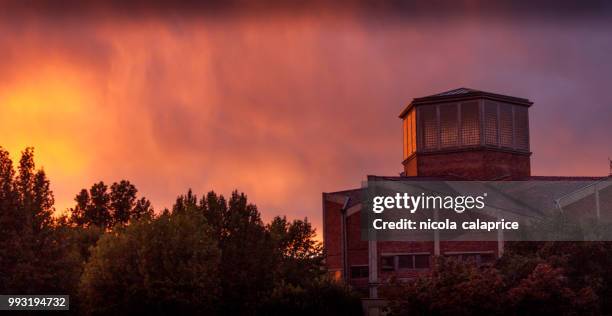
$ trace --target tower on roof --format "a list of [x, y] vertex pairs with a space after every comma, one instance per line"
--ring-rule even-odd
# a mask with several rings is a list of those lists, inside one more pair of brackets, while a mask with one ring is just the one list
[[429, 96], [416, 98], [399, 114], [403, 122], [403, 162], [405, 174], [409, 176], [448, 176], [469, 180], [520, 179], [530, 175], [530, 158], [528, 109], [533, 103], [526, 99], [465, 88], [460, 88]]

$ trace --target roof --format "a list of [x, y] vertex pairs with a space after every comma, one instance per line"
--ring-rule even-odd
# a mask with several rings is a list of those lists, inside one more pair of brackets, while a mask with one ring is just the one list
[[[521, 179], [513, 180], [522, 182], [514, 186], [510, 192], [502, 187], [495, 190], [504, 196], [510, 197], [507, 201], [515, 201], [512, 203], [518, 203], [524, 207], [515, 209], [513, 208], [505, 210], [522, 216], [537, 217], [543, 215], [542, 210], [527, 206], [530, 205], [542, 205], [539, 201], [544, 197], [553, 197], [558, 201], [578, 192], [583, 192], [593, 184], [599, 182], [612, 180], [612, 177], [592, 177], [570, 176], [531, 176]], [[366, 188], [355, 189], [335, 192], [324, 193], [324, 200], [342, 204], [349, 197], [349, 208], [362, 202], [366, 195]], [[457, 190], [450, 184], [457, 179], [446, 177], [395, 176], [378, 176], [368, 175], [368, 181], [442, 181], [452, 189]], [[534, 192], [535, 189], [539, 194], [521, 195], [521, 201], [511, 197], [513, 195], [528, 192]], [[555, 186], [555, 191], [549, 183], [554, 181], [559, 181], [559, 186]], [[529, 182], [524, 180], [532, 180]]]
[[[368, 175], [367, 178], [370, 181], [471, 181], [451, 176], [426, 176], [384, 176]], [[600, 181], [608, 179], [612, 179], [612, 177], [608, 176], [596, 177], [598, 176], [529, 176], [524, 178], [508, 180], [506, 181]], [[324, 192], [323, 194], [328, 197], [334, 196], [351, 197], [350, 205], [356, 204], [355, 201], [360, 199], [362, 192], [366, 189], [362, 188], [351, 189], [332, 192]]]
[[483, 98], [493, 100], [520, 105], [528, 107], [534, 103], [528, 99], [479, 90], [462, 87], [455, 89], [434, 94], [422, 97], [414, 98], [406, 108], [400, 113], [399, 117], [403, 118], [412, 107], [425, 104], [439, 103]]
[[473, 89], [467, 88], [461, 87], [463, 88], [459, 88], [443, 92], [429, 96], [426, 97], [437, 97], [455, 95], [461, 95], [470, 93], [481, 92], [481, 91]]

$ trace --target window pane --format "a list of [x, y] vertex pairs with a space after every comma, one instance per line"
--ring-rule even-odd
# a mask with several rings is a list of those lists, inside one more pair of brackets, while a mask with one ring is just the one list
[[424, 106], [419, 109], [420, 123], [422, 129], [423, 149], [426, 150], [430, 150], [437, 149], [438, 145], [438, 139], [439, 135], [437, 117], [436, 106], [432, 105], [427, 105], [429, 106]]
[[484, 116], [484, 130], [485, 144], [489, 145], [493, 145], [498, 146], [498, 135], [497, 112], [497, 104], [493, 102], [489, 101], [485, 101]]
[[417, 148], [416, 143], [417, 136], [416, 131], [416, 110], [412, 110], [410, 113], [411, 131], [411, 138], [412, 152], [416, 152]]
[[500, 138], [501, 146], [506, 147], [513, 148], [513, 122], [512, 105], [506, 104], [500, 104], [500, 110], [499, 114], [500, 114], [499, 120], [500, 126]]
[[479, 113], [479, 109], [478, 102], [467, 102], [461, 104], [461, 130], [462, 144], [467, 146], [478, 145], [480, 144], [480, 130]]
[[515, 124], [515, 145], [517, 149], [528, 151], [529, 149], [529, 137], [528, 114], [528, 108], [520, 106], [515, 106], [515, 112], [514, 116]]
[[408, 126], [408, 122], [407, 118], [405, 118], [402, 123], [403, 127], [403, 157], [405, 160], [408, 156], [408, 147], [409, 149], [408, 141], [409, 137], [408, 133], [409, 131]]
[[426, 269], [430, 267], [430, 257], [431, 256], [423, 254], [425, 255], [415, 255], [415, 268], [418, 269]]
[[385, 256], [381, 257], [381, 269], [389, 271], [390, 270], [395, 270], [395, 266], [394, 262], [395, 258], [394, 256]]
[[414, 267], [413, 264], [413, 256], [411, 255], [401, 255], [399, 256], [398, 257], [398, 268], [403, 269], [411, 269]]
[[447, 104], [439, 106], [440, 114], [440, 133], [441, 147], [453, 147], [458, 145], [458, 113], [456, 104]]

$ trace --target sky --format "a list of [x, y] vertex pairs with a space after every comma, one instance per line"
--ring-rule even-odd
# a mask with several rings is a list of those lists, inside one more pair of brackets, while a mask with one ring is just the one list
[[411, 99], [460, 87], [466, 87], [527, 98], [535, 103], [530, 110], [532, 165], [533, 175], [607, 175], [612, 149], [612, 93], [609, 86], [612, 81], [612, 11], [607, 3], [539, 2], [530, 6], [469, 1], [434, 1], [418, 5], [413, 2], [367, 2], [341, 1], [333, 5], [299, 2], [289, 6], [267, 1], [263, 6], [237, 0], [227, 5], [135, 2], [127, 6], [116, 2], [8, 2], [0, 12], [0, 146], [10, 151], [15, 161], [26, 146], [35, 146], [36, 162], [50, 177], [58, 212], [72, 206], [77, 191], [103, 179], [107, 184], [126, 178], [136, 185], [140, 194], [149, 198], [157, 211], [171, 206], [176, 196], [191, 188], [200, 195], [211, 190], [227, 195], [234, 189], [242, 190], [259, 209], [265, 222], [277, 215], [309, 219], [321, 230], [321, 193], [359, 187], [367, 175], [397, 175], [402, 169], [401, 122], [397, 116]]

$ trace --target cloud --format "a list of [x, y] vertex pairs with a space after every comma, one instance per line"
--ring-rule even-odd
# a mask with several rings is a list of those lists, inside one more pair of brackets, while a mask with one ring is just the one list
[[531, 111], [533, 173], [544, 175], [601, 175], [607, 173], [606, 157], [612, 154], [609, 123], [612, 119], [611, 96], [606, 90], [612, 68], [607, 60], [612, 47], [612, 42], [606, 34], [609, 23], [599, 19], [561, 21], [483, 17], [479, 14], [458, 15], [450, 19], [437, 19], [431, 15], [402, 20], [386, 9], [370, 16], [357, 9], [338, 15], [329, 10], [302, 11], [298, 14], [245, 15], [197, 16], [142, 14], [131, 20], [113, 10], [90, 18], [61, 18], [38, 13], [4, 21], [0, 31], [0, 143], [15, 154], [26, 146], [36, 146], [38, 161], [50, 175], [60, 210], [69, 206], [79, 189], [99, 180], [110, 182], [128, 178], [159, 208], [170, 207], [176, 195], [191, 187], [197, 192], [243, 190], [257, 204], [267, 220], [280, 213], [292, 218], [308, 216], [320, 228], [320, 192], [358, 187], [367, 174], [395, 175], [401, 171], [401, 141], [399, 112], [412, 98], [463, 86], [526, 97], [536, 102]]

